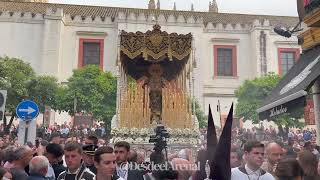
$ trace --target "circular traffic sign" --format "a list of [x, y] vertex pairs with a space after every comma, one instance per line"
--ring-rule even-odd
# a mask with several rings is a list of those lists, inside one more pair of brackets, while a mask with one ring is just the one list
[[16, 113], [19, 118], [26, 121], [35, 119], [39, 114], [39, 109], [38, 105], [34, 102], [29, 100], [25, 100], [25, 101], [20, 102], [16, 108]]

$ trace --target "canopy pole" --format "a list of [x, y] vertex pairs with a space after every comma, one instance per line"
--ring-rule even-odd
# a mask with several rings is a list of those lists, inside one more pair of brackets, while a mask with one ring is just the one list
[[319, 95], [320, 89], [320, 79], [316, 80], [318, 81], [315, 81], [314, 85], [312, 87], [313, 96], [314, 106], [315, 121], [316, 125], [317, 141], [317, 145], [320, 145], [320, 93]]

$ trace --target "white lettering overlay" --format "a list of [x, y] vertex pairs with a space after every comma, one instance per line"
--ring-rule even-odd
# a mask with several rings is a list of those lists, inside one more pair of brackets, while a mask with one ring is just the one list
[[276, 107], [270, 110], [270, 117], [271, 117], [282, 114], [287, 112], [287, 107], [283, 107], [282, 104], [278, 110], [278, 107]]

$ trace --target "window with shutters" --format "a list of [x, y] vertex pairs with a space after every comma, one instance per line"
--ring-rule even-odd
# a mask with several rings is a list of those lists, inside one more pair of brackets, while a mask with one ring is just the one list
[[215, 45], [214, 48], [214, 75], [217, 76], [227, 76], [236, 77], [237, 75], [237, 67], [236, 46], [227, 46]]
[[279, 73], [280, 75], [284, 75], [288, 72], [298, 59], [299, 57], [299, 49], [279, 48], [278, 51], [278, 59]]
[[103, 68], [103, 58], [104, 40], [102, 39], [80, 39], [79, 43], [79, 58], [78, 67], [82, 67], [88, 65], [97, 65], [101, 68]]

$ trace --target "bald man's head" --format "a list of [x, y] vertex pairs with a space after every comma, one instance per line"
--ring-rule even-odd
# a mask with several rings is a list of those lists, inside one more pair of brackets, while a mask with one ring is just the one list
[[268, 161], [271, 165], [275, 165], [276, 164], [281, 160], [283, 159], [284, 153], [283, 148], [278, 143], [272, 142], [274, 143], [269, 143], [266, 148], [266, 152]]

